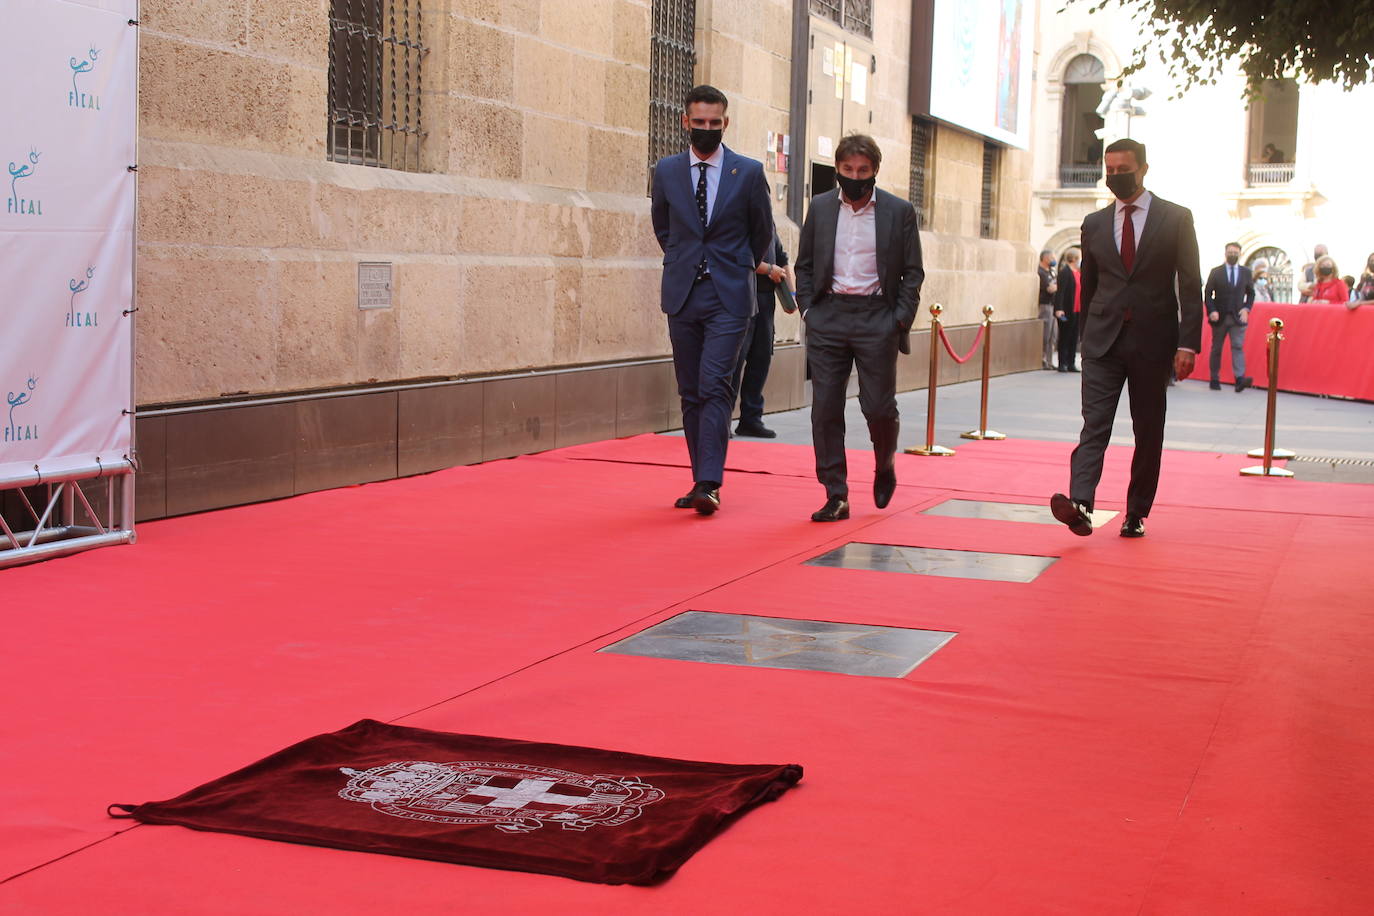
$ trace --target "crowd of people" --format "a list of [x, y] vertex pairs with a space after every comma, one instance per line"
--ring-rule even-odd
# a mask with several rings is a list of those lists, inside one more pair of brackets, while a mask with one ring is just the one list
[[1301, 302], [1322, 302], [1345, 305], [1352, 310], [1369, 301], [1374, 301], [1374, 253], [1369, 254], [1363, 271], [1358, 279], [1351, 275], [1341, 275], [1325, 244], [1319, 244], [1314, 248], [1313, 261], [1303, 267], [1304, 281], [1299, 288]]

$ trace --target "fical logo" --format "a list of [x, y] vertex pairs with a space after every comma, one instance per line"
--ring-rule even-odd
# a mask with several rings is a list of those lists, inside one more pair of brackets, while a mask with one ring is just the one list
[[31, 400], [37, 385], [37, 379], [31, 375], [27, 380], [25, 386], [18, 393], [12, 392], [7, 392], [8, 415], [9, 421], [3, 432], [3, 441], [7, 443], [23, 441], [29, 441], [38, 439], [39, 434], [37, 425], [21, 425], [16, 422], [15, 415], [16, 409], [26, 404]]
[[72, 71], [72, 89], [69, 95], [68, 102], [70, 107], [85, 109], [100, 110], [100, 97], [82, 91], [77, 81], [78, 75], [90, 72], [95, 68], [100, 51], [92, 46], [88, 51], [87, 58], [81, 59], [72, 56], [69, 60], [69, 65]]
[[36, 149], [31, 149], [26, 160], [16, 164], [13, 160], [7, 165], [11, 180], [11, 194], [7, 201], [7, 213], [18, 215], [31, 215], [42, 216], [42, 207], [41, 200], [27, 199], [19, 196], [17, 184], [20, 179], [29, 178], [34, 174], [41, 155]]
[[98, 311], [78, 311], [75, 307], [76, 297], [88, 289], [94, 273], [93, 265], [85, 270], [85, 279], [73, 278], [69, 280], [69, 288], [70, 292], [69, 309], [66, 318], [66, 327], [72, 328], [89, 327], [98, 327]]

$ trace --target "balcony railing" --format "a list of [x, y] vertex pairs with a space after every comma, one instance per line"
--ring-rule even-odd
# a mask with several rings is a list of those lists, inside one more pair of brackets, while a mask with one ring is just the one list
[[1085, 188], [1094, 187], [1102, 176], [1102, 166], [1098, 164], [1060, 164], [1060, 188]]
[[1295, 163], [1259, 163], [1251, 162], [1248, 167], [1249, 185], [1258, 186], [1284, 184], [1292, 182], [1295, 176]]

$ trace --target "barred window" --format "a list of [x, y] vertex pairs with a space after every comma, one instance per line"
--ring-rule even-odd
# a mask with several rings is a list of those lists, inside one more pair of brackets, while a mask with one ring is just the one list
[[983, 152], [981, 205], [980, 210], [980, 238], [997, 238], [997, 225], [996, 212], [1001, 152], [1001, 147], [994, 142], [985, 140]]
[[650, 107], [648, 152], [650, 169], [662, 158], [682, 151], [687, 144], [681, 121], [684, 99], [694, 85], [695, 51], [695, 0], [653, 0], [650, 75]]
[[333, 161], [413, 171], [419, 171], [422, 138], [421, 63], [426, 52], [421, 33], [421, 0], [330, 0], [330, 18], [327, 155]]
[[810, 0], [810, 12], [840, 25], [845, 29], [871, 39], [873, 34], [872, 29], [873, 17], [872, 12], [873, 0]]
[[909, 199], [916, 210], [918, 228], [928, 228], [933, 217], [934, 183], [934, 155], [935, 123], [927, 118], [913, 117], [912, 122]]

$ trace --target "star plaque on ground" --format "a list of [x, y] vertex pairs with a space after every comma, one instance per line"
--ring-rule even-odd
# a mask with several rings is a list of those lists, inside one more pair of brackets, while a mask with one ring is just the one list
[[[949, 517], [1032, 523], [1052, 525], [1062, 525], [1052, 514], [1046, 503], [1027, 504], [1023, 503], [956, 499], [948, 499], [926, 510], [921, 514]], [[1098, 509], [1092, 513], [1094, 527], [1103, 527], [1119, 514], [1114, 511]]]
[[731, 665], [831, 672], [876, 677], [904, 677], [957, 634], [949, 632], [696, 611], [687, 611], [598, 651], [602, 652]]
[[1031, 555], [1007, 554], [923, 547], [852, 542], [806, 561], [806, 565], [925, 575], [1027, 583], [1033, 581], [1056, 561], [1058, 557]]

